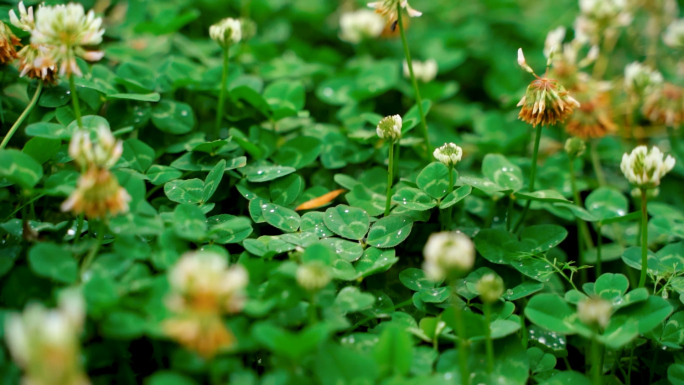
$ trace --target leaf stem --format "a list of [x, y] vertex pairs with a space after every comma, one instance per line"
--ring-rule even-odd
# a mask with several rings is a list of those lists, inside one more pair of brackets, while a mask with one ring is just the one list
[[592, 372], [593, 380], [594, 385], [601, 385], [601, 375], [602, 367], [601, 346], [597, 338], [593, 336], [592, 341], [591, 349], [592, 353], [592, 361], [594, 361], [592, 368]]
[[602, 257], [601, 253], [602, 245], [602, 228], [601, 224], [597, 224], [597, 247], [596, 251], [597, 253], [596, 268], [595, 273], [596, 271], [596, 277], [598, 278], [602, 273]]
[[73, 74], [69, 75], [69, 84], [73, 107], [77, 123], [79, 129], [83, 128], [81, 113], [76, 87]]
[[600, 186], [606, 186], [606, 181], [605, 175], [603, 172], [597, 148], [598, 140], [594, 139], [590, 141], [590, 155], [593, 169]]
[[393, 180], [394, 155], [394, 142], [390, 141], [389, 144], [389, 151], [388, 174], [387, 186], [386, 203], [384, 216], [388, 216], [390, 212], [391, 204], [391, 191]]
[[456, 291], [456, 282], [452, 282], [452, 305], [454, 309], [455, 320], [457, 328], [456, 332], [458, 339], [458, 351], [461, 379], [461, 383], [467, 385], [469, 382], [469, 378], [467, 348], [467, 344], [466, 340], [461, 305], [455, 300], [459, 297]]
[[[445, 230], [450, 230], [453, 213], [453, 206], [449, 206], [451, 207], [447, 208], [446, 213], [445, 212], [446, 217]], [[447, 195], [448, 196], [452, 193], [454, 189], [453, 170], [454, 166], [450, 166], [448, 167], [449, 179], [449, 185]]]
[[648, 200], [647, 193], [647, 189], [642, 187], [641, 190], [641, 210], [642, 214], [641, 223], [641, 251], [642, 263], [639, 283], [638, 287], [641, 288], [645, 287], [648, 266], [647, 262], [648, 258], [648, 223], [647, 200]]
[[221, 125], [223, 118], [224, 113], [225, 101], [227, 89], [226, 84], [228, 75], [229, 63], [229, 48], [223, 48], [223, 63], [221, 83], [219, 98], [217, 106], [217, 113], [215, 127], [215, 138], [220, 140], [220, 131]]
[[[537, 161], [540, 141], [541, 137], [542, 125], [537, 125], [535, 138], [535, 142], [533, 151], [533, 155], [530, 174], [530, 178], [529, 187], [528, 191], [533, 192], [534, 190], [536, 176], [537, 166]], [[529, 210], [531, 200], [527, 200], [526, 204], [522, 214], [517, 221], [513, 231], [515, 233], [518, 231], [524, 220]]]
[[494, 369], [494, 356], [493, 341], [491, 335], [491, 315], [492, 311], [490, 303], [484, 303], [483, 309], [484, 313], [485, 321], [486, 352], [487, 360], [487, 368], [490, 375]]
[[84, 215], [82, 212], [78, 217], [77, 224], [76, 233], [75, 231], [73, 242], [74, 245], [77, 245], [80, 240], [80, 237], [83, 230], [84, 220]]
[[28, 115], [32, 110], [37, 102], [43, 86], [43, 82], [39, 80], [38, 86], [32, 98], [27, 106], [17, 120], [12, 126], [0, 144], [0, 150], [5, 148], [11, 138], [22, 123]]
[[415, 97], [421, 120], [426, 149], [426, 154], [430, 154], [432, 150], [429, 140], [428, 128], [423, 108], [422, 101], [417, 81], [414, 72], [412, 62], [403, 24], [403, 20], [401, 2], [397, 2], [398, 19], [397, 23], [399, 28], [403, 47], [409, 73], [415, 93]]
[[105, 226], [103, 222], [99, 222], [97, 237], [97, 240], [95, 244], [90, 250], [88, 254], [85, 258], [81, 266], [80, 271], [81, 279], [85, 273], [94, 259], [96, 255], [99, 250], [103, 240], [105, 231]]

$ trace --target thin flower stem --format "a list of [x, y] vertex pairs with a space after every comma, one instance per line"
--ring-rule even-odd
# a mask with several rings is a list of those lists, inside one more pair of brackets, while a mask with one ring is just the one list
[[388, 216], [390, 212], [391, 204], [391, 191], [393, 180], [394, 153], [394, 143], [389, 141], [389, 152], [388, 175], [387, 186], [386, 203], [384, 216]]
[[641, 288], [645, 287], [648, 265], [647, 266], [648, 254], [648, 228], [647, 195], [647, 188], [641, 188], [641, 210], [642, 214], [641, 223], [641, 251], [642, 263], [639, 283], [638, 287]]
[[[578, 233], [578, 245], [579, 257], [578, 264], [582, 267], [585, 263], [585, 256], [586, 250], [593, 247], [593, 243], [587, 224], [579, 218], [576, 218], [576, 221]], [[575, 204], [579, 207], [583, 206], [582, 200], [577, 187], [576, 177], [574, 167], [574, 158], [570, 158], [569, 163], [570, 180]], [[586, 282], [587, 278], [587, 271], [583, 269], [580, 274], [581, 282]]]
[[591, 350], [592, 352], [592, 361], [594, 361], [592, 368], [592, 373], [593, 381], [594, 385], [601, 385], [601, 373], [602, 369], [601, 350], [601, 345], [595, 336], [592, 340]]
[[593, 69], [593, 74], [594, 79], [598, 80], [602, 80], [603, 76], [607, 70], [609, 58], [617, 42], [618, 37], [618, 33], [614, 31], [608, 33], [604, 30], [603, 36], [604, 36], [603, 46], [599, 53], [599, 57], [596, 62]]
[[493, 341], [491, 335], [491, 329], [490, 325], [491, 321], [491, 312], [492, 314], [491, 304], [488, 303], [484, 303], [485, 330], [486, 344], [487, 368], [489, 373], [492, 373], [494, 369], [494, 354]]
[[310, 295], [310, 301], [308, 310], [309, 320], [310, 325], [313, 325], [317, 323], [317, 318], [315, 300], [315, 294], [313, 291]]
[[0, 146], [0, 150], [5, 148], [11, 138], [22, 123], [28, 115], [32, 110], [37, 102], [43, 86], [43, 82], [39, 80], [38, 85], [34, 95], [25, 109], [14, 124], [12, 126], [4, 138]]
[[105, 226], [103, 222], [99, 222], [99, 226], [97, 236], [97, 240], [94, 246], [90, 250], [88, 254], [85, 258], [81, 266], [80, 272], [81, 278], [84, 275], [93, 261], [99, 250], [103, 240], [105, 231]]
[[422, 99], [419, 90], [418, 84], [413, 69], [412, 62], [403, 24], [403, 20], [401, 2], [397, 2], [398, 18], [398, 22], [397, 22], [401, 37], [405, 56], [415, 94], [416, 101], [421, 120], [426, 149], [426, 154], [430, 154], [432, 150], [429, 140], [428, 128], [422, 103]]
[[[446, 215], [446, 217], [445, 230], [449, 230], [451, 228], [451, 224], [453, 213], [453, 206], [447, 208], [445, 215]], [[449, 172], [449, 185], [448, 189], [447, 196], [452, 193], [454, 189], [453, 170], [453, 166], [449, 166], [448, 168]]]
[[594, 170], [595, 174], [600, 186], [605, 186], [606, 184], [605, 174], [603, 172], [601, 164], [599, 155], [597, 149], [598, 139], [590, 140], [590, 154], [591, 158], [592, 166]]
[[602, 257], [601, 253], [602, 245], [602, 226], [599, 224], [597, 227], [597, 246], [596, 253], [597, 251], [596, 270], [596, 277], [599, 277], [602, 273]]
[[[534, 190], [536, 176], [537, 166], [537, 162], [539, 147], [541, 137], [542, 125], [537, 125], [533, 155], [531, 167], [529, 187], [528, 191], [533, 192]], [[518, 231], [524, 220], [529, 210], [531, 200], [527, 200], [524, 210], [522, 214], [517, 221], [513, 231], [515, 233]]]
[[73, 74], [69, 75], [69, 80], [70, 90], [72, 101], [74, 112], [76, 119], [79, 130], [83, 128], [80, 108]]
[[75, 231], [73, 242], [74, 245], [77, 245], [80, 240], [80, 237], [83, 229], [84, 221], [84, 215], [82, 212], [78, 217], [77, 224], [76, 233]]
[[513, 202], [514, 200], [512, 194], [508, 197], [507, 213], [506, 216], [506, 230], [509, 231], [511, 230], [512, 222]]
[[469, 384], [469, 374], [467, 360], [468, 360], [467, 349], [467, 342], [466, 342], [464, 326], [462, 315], [462, 309], [455, 299], [459, 297], [456, 292], [456, 285], [453, 281], [452, 288], [452, 305], [454, 309], [455, 320], [457, 328], [456, 332], [458, 339], [458, 351], [461, 380], [462, 384]]
[[229, 63], [229, 48], [223, 48], [223, 65], [221, 82], [221, 86], [217, 108], [217, 113], [215, 127], [215, 138], [220, 140], [220, 131], [221, 125], [223, 118], [224, 113], [225, 101], [227, 89], [226, 84], [228, 75]]
[[625, 381], [626, 385], [631, 385], [632, 362], [636, 344], [633, 344], [631, 348], [630, 353], [628, 364], [628, 368], [627, 375], [625, 379]]

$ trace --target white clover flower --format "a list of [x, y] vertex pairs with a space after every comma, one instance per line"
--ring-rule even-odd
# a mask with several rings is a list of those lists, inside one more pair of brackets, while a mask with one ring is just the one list
[[597, 44], [599, 40], [599, 26], [597, 22], [585, 16], [581, 15], [574, 20], [573, 26], [575, 38], [573, 39], [583, 44]]
[[423, 267], [428, 277], [435, 281], [439, 281], [447, 277], [452, 273], [460, 273], [465, 272], [471, 269], [474, 263], [475, 257], [475, 250], [474, 245], [471, 239], [462, 233], [458, 232], [440, 232], [431, 234], [423, 250], [425, 260]]
[[522, 48], [519, 48], [517, 54], [517, 59], [518, 65], [526, 71], [530, 73], [534, 73], [534, 71], [526, 62]]
[[[433, 80], [436, 76], [438, 72], [438, 66], [436, 61], [430, 58], [428, 61], [422, 62], [414, 60], [412, 62], [414, 74], [417, 79], [425, 83], [428, 83]], [[406, 78], [410, 78], [410, 74], [408, 65], [407, 61], [403, 61], [403, 73]]]
[[492, 303], [496, 301], [500, 298], [504, 291], [504, 283], [501, 277], [493, 273], [489, 273], [482, 276], [476, 285], [476, 289], [480, 296], [483, 302], [488, 303]]
[[223, 48], [225, 49], [240, 42], [242, 38], [242, 27], [239, 19], [225, 18], [210, 27], [209, 32], [210, 37]]
[[385, 139], [392, 142], [396, 141], [400, 139], [402, 134], [402, 120], [401, 116], [397, 115], [389, 116], [382, 119], [377, 126], [376, 130], [377, 134], [380, 138]]
[[675, 160], [672, 156], [663, 154], [658, 147], [655, 146], [649, 151], [646, 146], [638, 146], [629, 154], [625, 153], [622, 158], [621, 166], [621, 170], [630, 183], [634, 184], [641, 188], [653, 188], [659, 186], [661, 178], [674, 168], [675, 164]]
[[461, 147], [453, 143], [445, 143], [444, 145], [434, 150], [433, 155], [436, 159], [448, 167], [452, 167], [461, 161], [463, 152]]
[[371, 8], [376, 10], [376, 12], [382, 15], [386, 18], [389, 23], [392, 23], [398, 20], [398, 7], [405, 9], [410, 17], [418, 17], [422, 15], [422, 13], [410, 7], [407, 0], [384, 0], [368, 3], [367, 6]]
[[545, 57], [549, 58], [553, 51], [555, 54], [561, 50], [562, 44], [566, 34], [566, 27], [561, 26], [549, 32], [545, 40], [544, 53]]
[[121, 187], [116, 177], [109, 170], [96, 167], [90, 167], [79, 178], [76, 188], [61, 205], [61, 210], [65, 212], [69, 211], [77, 215], [83, 214], [90, 219], [102, 219], [110, 216], [127, 213], [129, 209], [130, 196], [125, 188]]
[[578, 303], [577, 308], [579, 320], [588, 326], [599, 326], [604, 329], [609, 323], [612, 313], [612, 305], [608, 300], [596, 297], [586, 299]]
[[371, 39], [380, 36], [385, 26], [385, 22], [382, 16], [368, 9], [361, 9], [356, 11], [343, 13], [340, 18], [340, 39], [350, 43], [355, 44], [365, 39]]
[[627, 90], [642, 96], [646, 96], [652, 93], [661, 87], [663, 83], [663, 78], [661, 73], [647, 65], [636, 62], [634, 62], [625, 66], [624, 85]]
[[116, 164], [123, 152], [123, 142], [115, 139], [109, 128], [103, 125], [96, 128], [97, 136], [97, 141], [95, 145], [91, 142], [89, 130], [77, 130], [73, 135], [69, 145], [69, 154], [83, 169], [94, 165], [100, 168], [109, 169]]
[[632, 18], [627, 9], [628, 4], [626, 0], [579, 0], [580, 11], [586, 16], [608, 25], [624, 26], [631, 22]]
[[664, 34], [662, 39], [665, 44], [673, 48], [684, 48], [684, 19], [677, 19], [670, 24], [667, 28]]
[[19, 12], [19, 16], [18, 18], [13, 9], [9, 11], [10, 22], [16, 27], [21, 29], [27, 32], [31, 32], [35, 27], [35, 20], [32, 6], [27, 9], [21, 0], [18, 5]]
[[299, 266], [296, 272], [296, 278], [298, 285], [308, 291], [317, 291], [327, 286], [331, 280], [331, 276], [329, 267], [319, 261], [312, 261]]

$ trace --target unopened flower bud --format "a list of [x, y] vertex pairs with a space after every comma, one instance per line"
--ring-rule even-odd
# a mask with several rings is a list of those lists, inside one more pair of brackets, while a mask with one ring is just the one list
[[570, 158], [571, 159], [575, 159], [581, 157], [584, 153], [586, 149], [586, 145], [584, 141], [577, 137], [573, 137], [566, 140], [564, 148]]
[[492, 303], [496, 301], [500, 298], [504, 291], [504, 283], [501, 277], [495, 274], [489, 273], [481, 277], [481, 278], [476, 285], [476, 289], [484, 303]]
[[674, 168], [675, 164], [675, 160], [672, 156], [663, 154], [658, 147], [654, 146], [650, 150], [645, 146], [638, 146], [630, 154], [624, 153], [621, 164], [621, 170], [630, 183], [637, 185], [640, 188], [652, 188], [657, 187], [660, 183], [661, 178]]
[[471, 239], [462, 233], [458, 232], [441, 232], [430, 235], [423, 251], [425, 260], [423, 267], [428, 277], [434, 281], [438, 281], [452, 274], [458, 274], [463, 273], [471, 269], [474, 263], [475, 255], [475, 250], [474, 245]]
[[209, 30], [210, 37], [223, 48], [226, 49], [232, 45], [240, 42], [242, 38], [242, 28], [240, 20], [231, 18], [226, 18], [211, 26]]
[[307, 291], [315, 292], [325, 287], [331, 281], [330, 268], [320, 261], [316, 261], [314, 260], [299, 266], [296, 273], [296, 279], [298, 284]]
[[608, 324], [612, 314], [612, 304], [607, 300], [597, 297], [593, 297], [584, 300], [578, 303], [577, 310], [580, 321], [589, 326], [598, 326], [604, 329]]
[[518, 65], [526, 71], [530, 73], [534, 73], [534, 71], [526, 62], [526, 60], [523, 53], [522, 48], [519, 48], [518, 53], [517, 59]]
[[397, 115], [389, 116], [382, 119], [379, 123], [376, 129], [377, 135], [381, 138], [391, 142], [394, 142], [400, 139], [402, 134], [402, 120], [401, 116]]
[[436, 159], [448, 167], [454, 167], [457, 163], [461, 161], [463, 151], [460, 147], [453, 143], [445, 143], [444, 145], [434, 150], [433, 155]]

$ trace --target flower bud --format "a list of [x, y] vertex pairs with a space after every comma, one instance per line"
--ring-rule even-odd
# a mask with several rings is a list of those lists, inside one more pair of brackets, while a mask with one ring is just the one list
[[439, 281], [453, 274], [461, 274], [471, 269], [474, 263], [475, 255], [475, 250], [474, 245], [471, 239], [462, 233], [458, 232], [440, 232], [431, 234], [423, 250], [425, 260], [423, 267], [428, 277], [435, 281]]
[[637, 146], [630, 154], [624, 153], [621, 164], [621, 170], [630, 183], [637, 185], [640, 188], [653, 188], [659, 186], [661, 178], [674, 168], [675, 164], [675, 160], [672, 156], [663, 154], [658, 147], [655, 146], [649, 151], [646, 146]]
[[577, 310], [580, 321], [589, 326], [598, 326], [604, 329], [608, 324], [612, 314], [612, 304], [607, 300], [597, 297], [593, 297], [584, 300], [578, 303]]
[[522, 48], [519, 48], [518, 53], [517, 59], [518, 65], [526, 71], [530, 73], [534, 73], [534, 71], [526, 62], [526, 60], [523, 53]]
[[242, 28], [240, 20], [231, 18], [226, 18], [211, 26], [209, 30], [209, 34], [212, 40], [219, 44], [222, 48], [227, 49], [232, 45], [240, 42], [242, 38]]
[[453, 143], [445, 143], [444, 145], [434, 150], [433, 155], [436, 159], [448, 167], [454, 167], [457, 163], [461, 161], [462, 157], [462, 148]]
[[489, 273], [481, 277], [481, 278], [476, 285], [476, 289], [484, 303], [492, 303], [496, 301], [500, 298], [504, 291], [504, 283], [501, 277], [495, 274]]
[[[430, 81], [434, 80], [438, 72], [438, 67], [436, 61], [430, 58], [428, 61], [422, 62], [414, 60], [412, 63], [414, 74], [417, 80], [425, 83], [429, 83]], [[410, 78], [410, 73], [408, 64], [405, 60], [403, 63], [403, 73], [406, 78]]]
[[376, 131], [379, 137], [388, 141], [393, 142], [397, 141], [401, 138], [402, 132], [402, 120], [401, 116], [397, 115], [389, 116], [382, 119], [377, 126]]
[[347, 42], [354, 44], [358, 43], [365, 39], [371, 39], [380, 36], [384, 28], [385, 24], [383, 17], [372, 11], [367, 9], [361, 9], [356, 11], [342, 13], [340, 20], [340, 39]]
[[307, 291], [316, 292], [328, 285], [331, 280], [330, 270], [329, 267], [320, 261], [314, 260], [299, 266], [296, 273], [296, 279], [298, 284]]
[[584, 141], [577, 137], [573, 137], [566, 140], [564, 148], [570, 158], [571, 159], [575, 159], [581, 157], [584, 153], [586, 149], [586, 146]]

